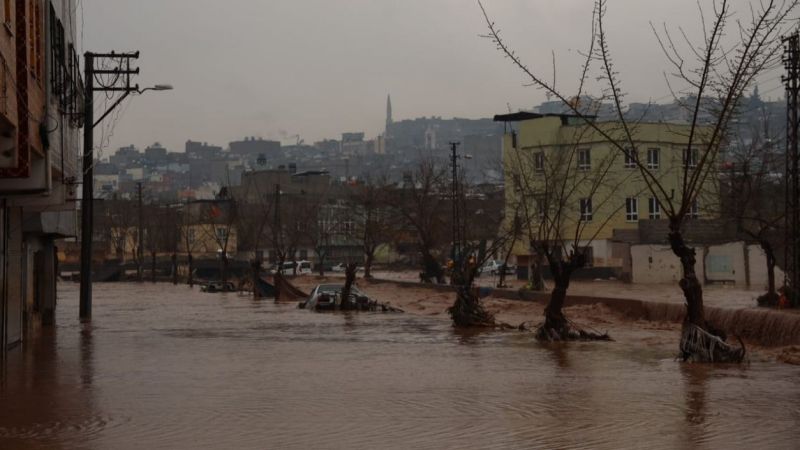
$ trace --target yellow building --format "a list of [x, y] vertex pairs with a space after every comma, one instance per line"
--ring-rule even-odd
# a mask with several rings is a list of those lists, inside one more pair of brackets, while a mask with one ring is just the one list
[[[688, 174], [692, 174], [704, 152], [697, 144], [701, 139], [695, 138], [692, 150], [688, 151], [689, 125], [654, 123], [641, 123], [630, 128], [635, 150], [627, 155], [608, 141], [608, 136], [619, 142], [628, 142], [625, 131], [619, 122], [597, 122], [602, 134], [575, 116], [516, 113], [496, 116], [495, 120], [506, 122], [507, 131], [503, 140], [503, 157], [506, 182], [506, 219], [527, 218], [533, 225], [522, 230], [522, 237], [514, 251], [521, 266], [530, 254], [530, 236], [524, 235], [546, 220], [557, 223], [557, 230], [544, 233], [544, 240], [573, 243], [578, 230], [578, 245], [587, 248], [590, 266], [621, 267], [621, 256], [613, 254], [611, 240], [615, 230], [636, 230], [640, 221], [664, 219], [669, 198], [679, 206], [685, 175], [684, 164], [688, 163]], [[717, 178], [712, 172], [703, 182], [699, 193], [688, 213], [691, 218], [709, 217], [715, 211], [719, 201]], [[658, 195], [653, 195], [642, 174], [642, 166], [658, 180]], [[700, 127], [699, 134], [708, 134], [709, 129]]]
[[228, 224], [206, 223], [200, 223], [198, 224], [186, 224], [181, 227], [181, 240], [179, 244], [179, 252], [188, 254], [190, 253], [196, 258], [214, 258], [220, 256], [224, 250], [229, 258], [233, 257], [236, 253], [238, 249], [237, 244], [237, 232], [235, 226]]

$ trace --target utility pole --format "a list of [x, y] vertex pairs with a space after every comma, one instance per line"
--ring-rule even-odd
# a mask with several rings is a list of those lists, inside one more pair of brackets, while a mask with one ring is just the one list
[[[84, 128], [83, 176], [81, 207], [81, 250], [80, 273], [80, 320], [91, 320], [92, 298], [91, 271], [93, 224], [93, 180], [94, 148], [93, 129], [104, 119], [132, 92], [139, 92], [139, 86], [131, 84], [131, 77], [139, 73], [139, 68], [131, 69], [131, 62], [139, 58], [139, 52], [129, 53], [116, 53], [112, 52], [107, 54], [87, 52], [84, 56], [84, 79], [85, 77], [83, 122]], [[94, 117], [94, 103], [93, 98], [95, 92], [109, 93], [120, 92], [123, 94], [96, 121]], [[98, 60], [105, 67], [109, 65], [117, 67], [98, 69], [94, 67]], [[108, 78], [107, 84], [103, 79], [103, 75]]]
[[144, 243], [143, 220], [143, 210], [142, 187], [142, 182], [137, 182], [138, 215], [137, 234], [137, 274], [139, 283], [143, 281], [143, 260], [144, 252], [143, 254]]
[[798, 149], [798, 134], [800, 123], [798, 112], [800, 92], [800, 35], [796, 31], [789, 36], [784, 38], [784, 54], [783, 61], [787, 72], [783, 79], [785, 84], [787, 100], [787, 145], [785, 155], [785, 244], [786, 249], [784, 265], [785, 276], [784, 285], [790, 288], [796, 296], [800, 287], [800, 170], [798, 163], [800, 153]]
[[452, 187], [452, 259], [455, 264], [463, 255], [461, 255], [460, 216], [458, 205], [459, 201], [458, 176], [458, 166], [457, 162], [459, 157], [457, 151], [460, 142], [450, 142], [451, 151]]

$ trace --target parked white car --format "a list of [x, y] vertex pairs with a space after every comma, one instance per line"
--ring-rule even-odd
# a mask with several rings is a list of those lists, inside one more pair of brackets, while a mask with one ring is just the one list
[[300, 261], [294, 261], [284, 262], [282, 268], [282, 273], [286, 275], [291, 275], [295, 274], [295, 267], [297, 268], [296, 273], [298, 275], [307, 275], [313, 273], [313, 264], [309, 261], [304, 260]]
[[[348, 266], [344, 263], [340, 263], [335, 265], [331, 268], [331, 271], [336, 272], [340, 272], [344, 273], [346, 270], [346, 266]], [[356, 271], [359, 272], [359, 271], [363, 271], [363, 267], [357, 267]]]
[[[480, 273], [483, 274], [499, 275], [503, 264], [503, 262], [499, 260], [488, 260], [480, 269]], [[516, 273], [516, 269], [514, 265], [508, 263], [505, 273], [508, 275], [512, 275]]]

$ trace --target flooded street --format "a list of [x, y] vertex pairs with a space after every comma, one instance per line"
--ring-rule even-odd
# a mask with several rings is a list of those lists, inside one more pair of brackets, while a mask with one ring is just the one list
[[61, 284], [56, 329], [10, 353], [0, 384], [0, 448], [126, 449], [131, 448], [456, 448], [796, 448], [800, 439], [800, 367], [759, 362], [744, 367], [679, 364], [670, 351], [610, 343], [592, 343], [546, 346], [534, 342], [532, 334], [515, 332], [468, 335], [456, 333], [445, 320], [408, 314], [318, 314], [234, 294], [204, 294], [184, 286], [141, 284], [95, 284], [94, 320], [85, 328], [78, 321], [78, 285]]

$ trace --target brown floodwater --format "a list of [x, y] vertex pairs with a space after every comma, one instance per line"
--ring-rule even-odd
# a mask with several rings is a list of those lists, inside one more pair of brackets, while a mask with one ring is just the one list
[[800, 367], [759, 362], [744, 366], [687, 365], [675, 362], [668, 350], [611, 343], [538, 344], [526, 333], [457, 334], [444, 319], [401, 314], [318, 314], [233, 294], [205, 294], [184, 286], [140, 284], [96, 284], [92, 325], [78, 323], [77, 285], [61, 284], [56, 327], [10, 353], [0, 373], [0, 449], [167, 449], [280, 448], [409, 449], [576, 448], [798, 448], [800, 444]]

